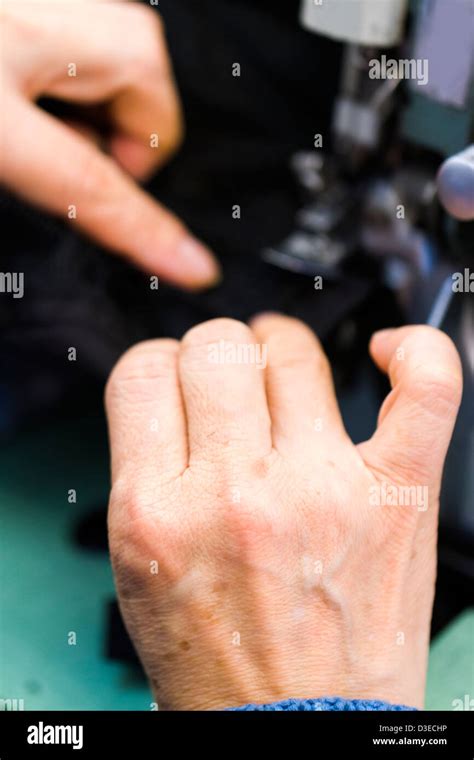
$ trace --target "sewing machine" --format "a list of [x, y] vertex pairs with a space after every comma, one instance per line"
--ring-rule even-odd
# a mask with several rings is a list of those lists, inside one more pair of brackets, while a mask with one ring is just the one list
[[[397, 293], [409, 317], [417, 304], [420, 281], [430, 277], [449, 248], [455, 245], [456, 227], [443, 213], [438, 200], [454, 219], [474, 220], [474, 146], [465, 149], [474, 131], [474, 6], [470, 0], [432, 0], [410, 3], [406, 0], [304, 0], [301, 7], [301, 23], [309, 30], [345, 43], [340, 89], [334, 104], [331, 154], [318, 146], [314, 152], [295, 155], [293, 167], [309, 198], [295, 220], [295, 232], [281, 244], [263, 252], [266, 260], [289, 270], [336, 279], [343, 275], [344, 262], [361, 251], [383, 262], [383, 280]], [[439, 171], [440, 163], [457, 153]], [[318, 145], [328, 137], [321, 135]]]

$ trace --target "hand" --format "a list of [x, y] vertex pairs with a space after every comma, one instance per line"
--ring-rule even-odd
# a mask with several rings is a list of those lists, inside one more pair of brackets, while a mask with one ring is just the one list
[[263, 315], [248, 326], [223, 318], [194, 327], [180, 343], [162, 339], [140, 344], [124, 355], [111, 375], [106, 394], [112, 455], [112, 488], [109, 517], [110, 546], [121, 610], [162, 709], [210, 709], [296, 698], [335, 696], [378, 699], [422, 707], [435, 579], [438, 501], [442, 468], [461, 396], [461, 367], [456, 350], [447, 336], [429, 327], [407, 327], [374, 335], [370, 349], [377, 365], [390, 376], [393, 389], [381, 408], [378, 427], [372, 439], [356, 447], [346, 435], [335, 397], [328, 362], [314, 335], [301, 322], [276, 315]]
[[[193, 287], [211, 284], [218, 278], [218, 265], [208, 250], [190, 235], [182, 223], [140, 189], [132, 178], [143, 179], [159, 167], [179, 146], [183, 133], [182, 116], [159, 16], [149, 8], [133, 3], [59, 3], [55, 2], [27, 3], [17, 1], [2, 3], [0, 18], [2, 41], [0, 72], [2, 83], [2, 120], [0, 180], [15, 193], [55, 214], [70, 218], [72, 205], [76, 209], [74, 223], [101, 244], [126, 257], [139, 267], [179, 285]], [[110, 156], [104, 155], [93, 142], [38, 107], [34, 102], [41, 96], [48, 96], [81, 105], [102, 104], [106, 106], [112, 129], [109, 145]]]

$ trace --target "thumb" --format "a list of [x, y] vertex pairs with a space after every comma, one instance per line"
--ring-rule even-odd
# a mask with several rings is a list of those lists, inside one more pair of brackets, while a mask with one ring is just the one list
[[462, 371], [459, 357], [454, 345], [448, 336], [433, 328], [425, 326], [409, 326], [404, 328], [383, 331], [375, 334], [370, 344], [370, 352], [375, 362], [381, 370], [389, 375], [392, 389], [381, 407], [377, 429], [371, 440], [361, 445], [360, 451], [367, 464], [376, 470], [398, 476], [404, 480], [423, 477], [433, 484], [440, 482], [445, 458], [451, 437], [462, 394]]
[[48, 114], [28, 102], [16, 98], [6, 109], [12, 124], [3, 126], [4, 156], [2, 162], [2, 181], [16, 193], [51, 212], [66, 217], [102, 245], [114, 250], [145, 270], [178, 285], [191, 288], [213, 284], [219, 277], [218, 264], [208, 249], [193, 237], [180, 221], [151, 198], [109, 158], [88, 141]]

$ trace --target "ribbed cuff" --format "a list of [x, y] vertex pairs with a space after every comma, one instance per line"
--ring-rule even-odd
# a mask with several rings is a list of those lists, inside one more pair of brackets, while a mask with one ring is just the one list
[[249, 704], [244, 706], [233, 708], [228, 708], [232, 711], [416, 711], [417, 708], [401, 705], [397, 705], [382, 701], [374, 700], [351, 700], [338, 697], [328, 697], [317, 699], [289, 699], [282, 701], [269, 704]]

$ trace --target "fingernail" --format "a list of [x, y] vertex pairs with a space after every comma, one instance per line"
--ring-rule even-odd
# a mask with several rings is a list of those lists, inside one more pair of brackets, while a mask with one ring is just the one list
[[200, 287], [215, 285], [221, 280], [222, 276], [221, 270], [217, 261], [213, 255], [205, 246], [195, 239], [191, 237], [186, 237], [180, 243], [176, 251], [181, 264], [185, 267], [186, 278], [190, 287]]

